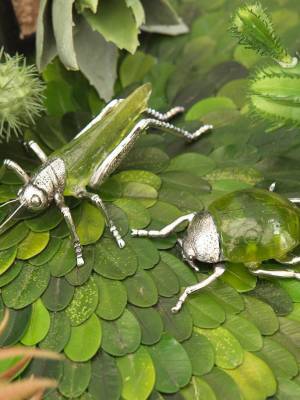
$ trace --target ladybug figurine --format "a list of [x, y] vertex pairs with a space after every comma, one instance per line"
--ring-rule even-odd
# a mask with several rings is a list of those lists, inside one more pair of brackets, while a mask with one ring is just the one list
[[300, 210], [294, 203], [300, 203], [300, 198], [287, 199], [274, 192], [275, 183], [270, 186], [270, 191], [256, 188], [241, 190], [230, 193], [216, 200], [210, 204], [207, 211], [189, 214], [179, 218], [169, 225], [159, 231], [153, 230], [132, 230], [132, 236], [162, 237], [172, 232], [184, 222], [188, 221], [188, 226], [185, 237], [177, 240], [182, 249], [182, 257], [194, 270], [198, 271], [195, 261], [214, 264], [214, 271], [207, 279], [194, 285], [187, 287], [172, 310], [174, 314], [180, 310], [188, 295], [206, 286], [216, 279], [226, 271], [225, 260], [234, 263], [244, 263], [251, 273], [259, 275], [300, 279], [300, 274], [290, 269], [278, 270], [266, 270], [258, 268], [262, 262], [270, 259], [274, 259], [285, 265], [294, 265], [300, 262], [300, 258], [290, 253], [300, 242]]

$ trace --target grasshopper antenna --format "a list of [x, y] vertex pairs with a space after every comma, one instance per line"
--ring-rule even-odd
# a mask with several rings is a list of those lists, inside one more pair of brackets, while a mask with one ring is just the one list
[[1, 208], [7, 205], [8, 204], [9, 204], [19, 201], [18, 199], [13, 199], [15, 200], [11, 200], [6, 202], [1, 205], [0, 204], [0, 208]]
[[0, 232], [2, 229], [7, 223], [8, 222], [14, 217], [23, 206], [22, 203], [9, 217], [5, 220], [3, 224], [0, 225]]

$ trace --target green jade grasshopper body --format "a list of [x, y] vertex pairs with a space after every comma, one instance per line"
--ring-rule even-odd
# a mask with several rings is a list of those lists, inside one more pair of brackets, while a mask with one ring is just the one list
[[[180, 112], [184, 111], [183, 107], [175, 107], [164, 115], [146, 107], [151, 93], [151, 84], [147, 83], [136, 90], [126, 99], [114, 100], [107, 105], [98, 116], [69, 143], [56, 151], [48, 157], [35, 142], [31, 141], [25, 145], [33, 150], [43, 163], [33, 176], [29, 177], [25, 171], [17, 164], [10, 160], [5, 160], [0, 170], [0, 180], [7, 169], [14, 171], [25, 183], [18, 193], [18, 198], [7, 203], [18, 203], [14, 210], [0, 227], [0, 233], [8, 221], [17, 216], [20, 210], [25, 208], [30, 211], [39, 212], [46, 210], [53, 200], [60, 209], [64, 217], [70, 231], [76, 253], [78, 266], [82, 266], [84, 262], [82, 255], [81, 246], [69, 208], [65, 205], [64, 196], [73, 196], [91, 201], [101, 212], [107, 225], [115, 238], [120, 248], [124, 247], [125, 243], [108, 214], [104, 204], [98, 195], [87, 191], [86, 187], [97, 189], [117, 167], [136, 141], [140, 133], [150, 127], [155, 127], [189, 140], [197, 139], [203, 133], [212, 128], [212, 125], [205, 125], [194, 133], [190, 133], [174, 126], [165, 121]], [[150, 114], [153, 118], [142, 119], [137, 123], [135, 122], [142, 112]]]

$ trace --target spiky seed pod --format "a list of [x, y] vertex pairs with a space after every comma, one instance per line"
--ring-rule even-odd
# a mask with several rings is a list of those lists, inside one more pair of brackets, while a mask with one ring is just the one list
[[[21, 131], [21, 127], [26, 125], [29, 121], [34, 122], [34, 117], [38, 115], [43, 108], [42, 101], [42, 92], [44, 89], [44, 84], [39, 78], [35, 66], [27, 66], [24, 57], [17, 55], [12, 57], [2, 51], [0, 51], [0, 139], [4, 137], [8, 140], [12, 131], [17, 135]], [[2, 62], [4, 54], [4, 62]]]
[[284, 70], [279, 66], [275, 65], [257, 71], [250, 81], [248, 94], [250, 99], [249, 108], [249, 114], [258, 116], [272, 124], [274, 128], [289, 126], [292, 128], [300, 126], [300, 67], [298, 64], [294, 69]]
[[280, 62], [285, 67], [292, 67], [297, 63], [297, 59], [291, 57], [283, 46], [279, 37], [276, 33], [276, 29], [272, 20], [271, 14], [267, 13], [260, 3], [256, 2], [255, 4], [248, 3], [244, 6], [237, 9], [234, 13], [231, 19], [232, 26], [229, 30], [231, 35], [239, 38], [239, 43], [258, 52], [259, 53], [264, 56], [269, 56]]

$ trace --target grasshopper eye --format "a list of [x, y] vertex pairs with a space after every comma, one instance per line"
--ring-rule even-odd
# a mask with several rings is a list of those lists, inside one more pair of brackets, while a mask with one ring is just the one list
[[41, 207], [40, 206], [42, 203], [42, 201], [38, 195], [33, 195], [31, 198], [31, 206], [35, 208]]

